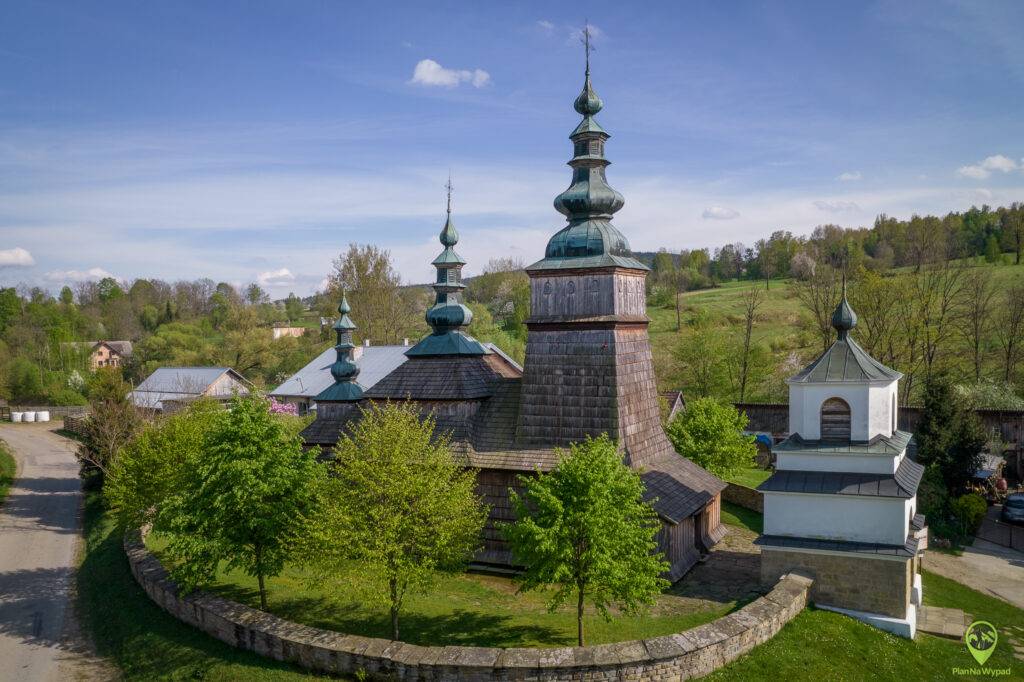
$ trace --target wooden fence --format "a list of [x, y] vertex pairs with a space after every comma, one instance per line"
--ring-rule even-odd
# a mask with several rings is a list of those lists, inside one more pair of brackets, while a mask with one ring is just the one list
[[88, 412], [88, 406], [54, 406], [4, 405], [0, 407], [0, 420], [11, 421], [11, 412], [42, 411], [48, 411], [52, 421], [70, 416], [76, 417], [85, 416]]
[[1024, 526], [1018, 526], [1005, 523], [999, 520], [997, 508], [993, 507], [989, 511], [976, 534], [976, 537], [998, 545], [1011, 548], [1020, 551], [1024, 551]]

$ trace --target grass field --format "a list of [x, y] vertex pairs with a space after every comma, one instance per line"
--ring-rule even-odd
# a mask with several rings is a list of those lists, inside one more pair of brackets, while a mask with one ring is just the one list
[[0, 440], [0, 504], [6, 497], [10, 487], [14, 479], [16, 471], [16, 463], [6, 444]]
[[98, 493], [87, 496], [84, 518], [85, 545], [83, 558], [77, 574], [77, 609], [83, 630], [92, 637], [99, 655], [108, 659], [120, 670], [125, 680], [206, 680], [216, 682], [292, 682], [310, 677], [296, 668], [230, 647], [178, 621], [155, 605], [139, 587], [129, 571], [120, 536], [111, 519], [104, 511]]
[[[961, 642], [920, 634], [913, 641], [891, 635], [836, 613], [810, 608], [796, 617], [773, 639], [707, 678], [714, 681], [783, 679], [794, 680], [942, 680], [957, 679], [952, 668], [978, 668], [977, 664]], [[984, 667], [991, 672], [997, 669], [1011, 669], [1005, 679], [1020, 679], [1024, 672], [1024, 662], [1014, 659], [1005, 635], [1007, 626], [1024, 623], [1024, 611], [939, 576], [926, 572], [922, 575], [925, 604], [963, 609], [977, 618], [992, 622], [1000, 631], [1000, 641], [995, 652]]]
[[[421, 645], [453, 645], [507, 647], [540, 647], [571, 646], [576, 644], [575, 604], [548, 613], [544, 595], [536, 593], [519, 594], [509, 578], [476, 574], [461, 574], [440, 579], [427, 594], [407, 596], [400, 622], [402, 640]], [[297, 568], [287, 568], [282, 575], [268, 580], [268, 606], [273, 613], [308, 625], [357, 635], [390, 638], [390, 623], [387, 609], [364, 598], [363, 580], [357, 571], [341, 572], [326, 583]], [[584, 621], [588, 645], [671, 634], [718, 618], [738, 606], [734, 601], [708, 608], [708, 602], [670, 593], [662, 594], [647, 614], [636, 616], [618, 615], [609, 623], [595, 612], [589, 612]], [[237, 571], [218, 573], [217, 582], [206, 589], [250, 606], [258, 607], [259, 601], [255, 580]], [[155, 537], [147, 542], [157, 552], [162, 544]]]
[[743, 469], [731, 475], [726, 477], [727, 481], [751, 488], [755, 488], [766, 480], [771, 476], [772, 471], [753, 467], [747, 469]]
[[[774, 365], [778, 366], [792, 355], [798, 358], [799, 366], [767, 378], [748, 393], [747, 399], [753, 401], [785, 400], [788, 394], [783, 378], [814, 358], [821, 350], [820, 341], [809, 324], [810, 316], [798, 299], [790, 280], [773, 280], [761, 304], [753, 330], [753, 342], [762, 344], [770, 350]], [[741, 332], [744, 318], [744, 295], [753, 287], [764, 288], [764, 283], [745, 280], [725, 283], [716, 288], [683, 293], [680, 299], [681, 322], [684, 326], [701, 310], [707, 311], [713, 323], [725, 338], [734, 338]], [[646, 311], [651, 320], [649, 330], [657, 382], [660, 391], [688, 389], [688, 378], [680, 371], [672, 352], [679, 340], [676, 324], [675, 305], [667, 308], [649, 306]], [[973, 259], [968, 265], [992, 272], [999, 308], [1002, 304], [1002, 293], [1012, 285], [1024, 282], [1024, 265], [989, 265], [981, 259]], [[967, 357], [959, 346], [943, 350], [955, 365], [965, 365]], [[998, 375], [998, 353], [992, 352], [986, 374]], [[904, 268], [893, 272], [906, 274], [911, 268]]]

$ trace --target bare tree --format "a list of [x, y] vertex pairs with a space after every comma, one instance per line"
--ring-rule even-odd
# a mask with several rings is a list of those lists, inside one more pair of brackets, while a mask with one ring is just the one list
[[1024, 331], [1024, 284], [1017, 284], [1006, 290], [1001, 302], [1002, 306], [995, 325], [995, 337], [1001, 349], [1003, 358], [1003, 381], [1010, 384], [1014, 376], [1016, 365], [1021, 355], [1021, 335]]
[[996, 290], [993, 281], [992, 271], [988, 268], [973, 268], [964, 279], [959, 320], [959, 329], [971, 353], [975, 383], [981, 380], [982, 362], [992, 326]]
[[745, 402], [746, 391], [749, 377], [751, 352], [752, 331], [758, 310], [762, 303], [764, 295], [758, 286], [753, 286], [744, 294], [744, 330], [739, 378], [739, 402]]
[[930, 376], [935, 366], [940, 351], [955, 331], [960, 298], [964, 290], [966, 269], [962, 262], [943, 260], [935, 264], [924, 268], [912, 278], [911, 295], [918, 308], [922, 334], [922, 348], [926, 374]]
[[833, 330], [831, 324], [831, 317], [839, 296], [840, 288], [834, 269], [819, 261], [810, 273], [803, 279], [795, 281], [793, 286], [798, 299], [811, 314], [815, 328], [822, 342], [822, 350], [827, 349], [832, 340]]

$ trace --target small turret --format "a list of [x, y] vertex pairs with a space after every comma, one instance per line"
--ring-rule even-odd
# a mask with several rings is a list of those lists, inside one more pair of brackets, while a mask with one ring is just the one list
[[315, 401], [320, 402], [359, 401], [362, 397], [362, 388], [356, 381], [360, 371], [353, 359], [353, 351], [355, 346], [352, 340], [352, 332], [358, 328], [347, 315], [352, 311], [343, 292], [341, 303], [338, 308], [339, 318], [333, 326], [337, 336], [337, 342], [334, 347], [336, 352], [336, 359], [330, 370], [336, 382], [316, 396]]

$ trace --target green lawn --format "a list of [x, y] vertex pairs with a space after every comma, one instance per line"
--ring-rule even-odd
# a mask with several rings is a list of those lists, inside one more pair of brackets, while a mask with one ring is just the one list
[[[427, 594], [408, 596], [400, 621], [402, 640], [421, 645], [452, 645], [510, 647], [547, 647], [576, 645], [575, 605], [569, 605], [552, 613], [546, 610], [544, 596], [536, 593], [517, 594], [515, 586], [509, 578], [476, 574], [461, 574], [441, 578]], [[342, 573], [327, 581], [317, 579], [300, 569], [289, 567], [282, 575], [268, 580], [268, 602], [271, 611], [286, 618], [316, 627], [365, 636], [390, 638], [390, 624], [387, 609], [367, 601], [365, 587], [356, 571]], [[594, 612], [585, 617], [588, 645], [644, 638], [674, 633], [719, 618], [738, 606], [734, 601], [709, 608], [706, 601], [665, 593], [646, 614], [639, 616], [617, 615], [610, 624]], [[256, 608], [259, 603], [256, 581], [237, 571], [219, 573], [216, 582], [206, 589]], [[158, 551], [162, 543], [152, 536], [148, 545]]]
[[733, 483], [751, 488], [755, 488], [766, 480], [771, 476], [772, 471], [754, 467], [740, 470], [734, 474], [726, 477], [726, 480]]
[[4, 500], [14, 479], [16, 471], [16, 463], [6, 444], [0, 440], [0, 503]]
[[77, 609], [83, 629], [93, 638], [98, 654], [108, 659], [120, 669], [125, 680], [205, 680], [217, 682], [287, 682], [311, 678], [297, 668], [233, 648], [178, 621], [155, 605], [139, 587], [130, 573], [122, 547], [120, 535], [103, 509], [100, 497], [94, 493], [87, 497], [84, 519], [85, 551], [77, 576]]
[[[921, 634], [913, 641], [891, 635], [844, 616], [827, 611], [809, 608], [796, 617], [773, 639], [707, 678], [715, 681], [776, 679], [799, 680], [954, 680], [952, 668], [977, 668], [975, 662], [961, 642]], [[1024, 612], [998, 600], [926, 571], [923, 575], [925, 602], [932, 605], [958, 608], [993, 623], [1000, 631], [1000, 641], [995, 652], [985, 665], [987, 669], [1012, 669], [1007, 679], [1020, 679], [1024, 672], [1024, 663], [1013, 658], [1005, 637], [1007, 625], [1024, 623]]]
[[720, 517], [723, 524], [743, 527], [759, 534], [763, 532], [763, 516], [756, 512], [723, 500], [722, 503]]

